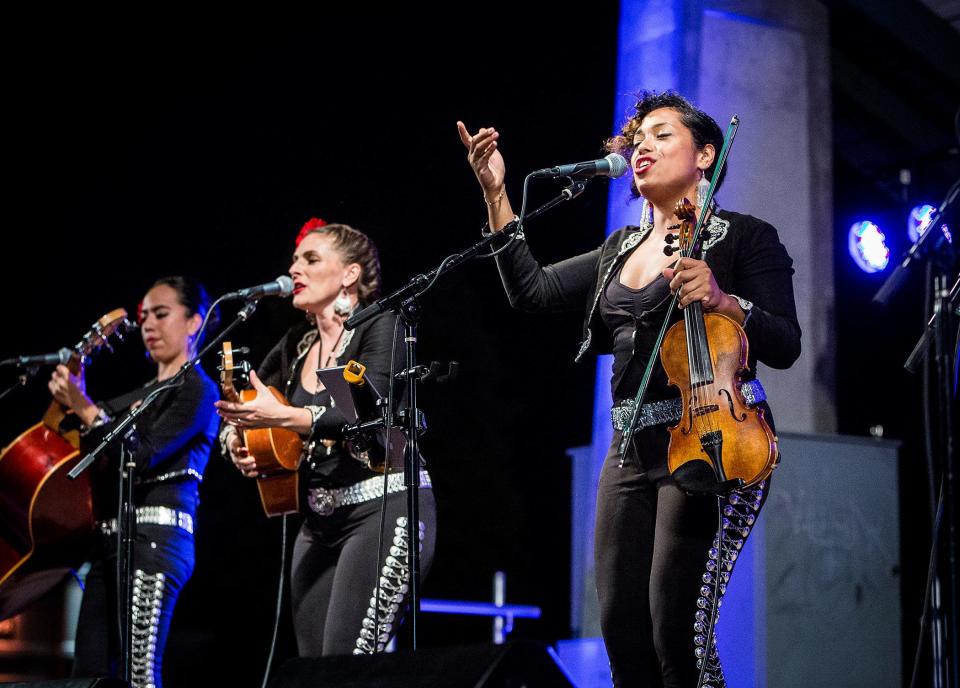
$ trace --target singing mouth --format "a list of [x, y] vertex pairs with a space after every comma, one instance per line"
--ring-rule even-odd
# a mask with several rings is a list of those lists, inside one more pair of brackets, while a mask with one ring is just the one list
[[299, 293], [304, 290], [306, 286], [300, 283], [294, 283], [294, 288], [292, 293], [295, 295]]
[[641, 174], [645, 172], [655, 163], [652, 159], [643, 158], [638, 160], [635, 169], [635, 174]]

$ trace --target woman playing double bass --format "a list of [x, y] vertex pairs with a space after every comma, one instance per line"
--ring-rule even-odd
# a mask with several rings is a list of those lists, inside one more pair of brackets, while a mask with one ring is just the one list
[[[667, 469], [668, 427], [677, 423], [680, 404], [677, 389], [669, 385], [661, 364], [656, 362], [641, 415], [646, 424], [635, 433], [625, 461], [617, 449], [641, 381], [674, 292], [679, 292], [679, 309], [700, 301], [705, 312], [724, 314], [743, 327], [749, 340], [750, 370], [760, 361], [774, 368], [788, 368], [800, 354], [800, 331], [795, 312], [791, 260], [772, 225], [753, 217], [714, 207], [702, 260], [665, 256], [666, 237], [679, 222], [674, 210], [681, 199], [696, 199], [704, 178], [712, 180], [724, 136], [714, 120], [676, 93], [643, 93], [619, 135], [607, 141], [605, 147], [630, 158], [634, 194], [643, 199], [637, 225], [619, 229], [594, 251], [547, 266], [539, 266], [525, 240], [516, 240], [496, 259], [511, 305], [526, 310], [581, 310], [586, 306], [583, 341], [577, 359], [589, 351], [613, 354], [613, 440], [601, 472], [597, 498], [595, 560], [602, 630], [615, 686], [696, 686], [704, 659], [708, 686], [725, 686], [715, 646], [706, 651], [706, 635], [713, 603], [712, 584], [719, 569], [724, 590], [736, 556], [767, 496], [769, 480], [725, 496], [728, 515], [723, 552], [717, 552], [717, 498], [711, 495], [692, 495], [680, 488]], [[504, 189], [505, 166], [496, 129], [484, 127], [472, 134], [459, 122], [460, 136], [484, 194], [491, 229], [498, 232], [515, 216]], [[761, 403], [768, 421], [773, 422], [765, 403]], [[678, 309], [670, 319], [683, 317]]]

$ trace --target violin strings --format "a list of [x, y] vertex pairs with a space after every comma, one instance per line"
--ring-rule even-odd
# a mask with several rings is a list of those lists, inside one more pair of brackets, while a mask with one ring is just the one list
[[[710, 351], [706, 331], [706, 324], [701, 303], [690, 304], [690, 317], [684, 319], [688, 324], [687, 331], [690, 350], [691, 370], [696, 372], [692, 374], [691, 395], [691, 415], [698, 409], [705, 409], [707, 401], [712, 400], [715, 382], [709, 374], [710, 368]], [[706, 411], [693, 415], [694, 426], [699, 438], [717, 430], [716, 421], [712, 413]], [[704, 384], [710, 376], [710, 383]]]
[[698, 383], [702, 378], [702, 356], [696, 315], [690, 311], [686, 319], [687, 325], [688, 360], [690, 361], [691, 377], [691, 406], [690, 410], [693, 429], [699, 436], [703, 434], [703, 427], [702, 418], [695, 412], [700, 406], [700, 392]]
[[[696, 302], [688, 306], [689, 310], [685, 314], [685, 330], [687, 337], [688, 370], [690, 371], [690, 398], [691, 430], [697, 433], [702, 445], [702, 438], [708, 433], [718, 431], [717, 420], [706, 408], [707, 404], [712, 401], [716, 393], [716, 386], [714, 376], [710, 374], [711, 366], [710, 351], [702, 303]], [[681, 255], [692, 256], [694, 241], [690, 241], [686, 249], [681, 251]], [[717, 474], [717, 467], [710, 462], [712, 468]], [[688, 235], [688, 239], [697, 239]]]
[[[697, 306], [698, 316], [696, 326], [699, 331], [700, 362], [701, 372], [700, 377], [702, 381], [711, 380], [709, 384], [701, 385], [698, 390], [698, 407], [705, 408], [710, 399], [710, 391], [713, 386], [712, 377], [710, 370], [710, 352], [706, 329], [706, 324], [701, 306], [698, 302]], [[700, 416], [702, 428], [706, 428], [704, 434], [713, 431], [715, 427], [712, 414], [705, 413]]]

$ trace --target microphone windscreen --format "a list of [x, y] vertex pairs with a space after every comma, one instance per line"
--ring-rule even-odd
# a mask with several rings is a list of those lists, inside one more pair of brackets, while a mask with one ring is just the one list
[[623, 156], [617, 153], [612, 153], [604, 157], [609, 162], [610, 170], [608, 175], [612, 178], [618, 178], [624, 174], [628, 167], [628, 162]]
[[292, 278], [286, 275], [278, 277], [276, 281], [280, 287], [282, 296], [287, 296], [292, 294], [294, 288], [294, 284]]

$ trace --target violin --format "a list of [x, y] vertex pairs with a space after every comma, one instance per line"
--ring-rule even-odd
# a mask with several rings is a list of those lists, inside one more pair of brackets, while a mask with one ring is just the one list
[[[679, 423], [669, 429], [668, 467], [678, 485], [690, 492], [713, 491], [721, 493], [754, 485], [766, 479], [775, 467], [779, 456], [777, 439], [765, 418], [764, 409], [748, 407], [739, 388], [748, 369], [749, 344], [744, 330], [735, 320], [718, 313], [704, 313], [701, 302], [694, 302], [685, 307], [683, 321], [675, 324], [666, 332], [660, 352], [661, 362], [670, 383], [681, 390], [683, 414]], [[699, 259], [705, 235], [692, 236], [691, 225], [696, 216], [696, 208], [685, 198], [677, 204], [676, 214], [681, 223], [677, 237], [669, 236], [668, 240], [678, 239], [681, 255]], [[666, 247], [672, 253], [675, 247]]]

